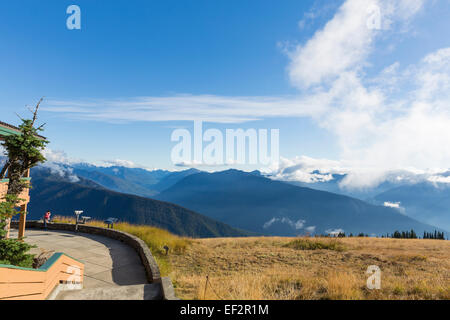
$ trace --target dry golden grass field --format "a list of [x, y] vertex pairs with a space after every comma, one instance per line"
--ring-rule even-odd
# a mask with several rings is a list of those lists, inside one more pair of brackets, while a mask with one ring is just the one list
[[[155, 258], [163, 276], [170, 276], [174, 284], [177, 296], [183, 299], [275, 299], [441, 299], [450, 300], [450, 241], [437, 240], [369, 238], [293, 238], [271, 237], [241, 238], [190, 239], [176, 236], [164, 230], [153, 227], [118, 223], [114, 228], [136, 235], [145, 241]], [[366, 285], [368, 276], [366, 272], [369, 265], [377, 265], [381, 270], [381, 290], [369, 290]], [[55, 217], [54, 222], [74, 223], [73, 218]], [[103, 222], [91, 220], [90, 225], [104, 227]], [[170, 249], [168, 257], [163, 248], [166, 244]], [[207, 275], [209, 280], [205, 291]]]
[[[259, 238], [226, 238], [191, 240], [185, 251], [170, 255], [171, 275], [178, 296], [183, 299], [450, 299], [450, 242], [441, 240], [387, 239], [379, 238], [345, 238], [341, 239], [319, 238], [300, 238], [261, 237]], [[366, 285], [367, 279], [366, 271], [369, 265], [377, 265], [381, 270], [381, 290], [369, 290]], [[209, 282], [205, 291], [206, 276]]]

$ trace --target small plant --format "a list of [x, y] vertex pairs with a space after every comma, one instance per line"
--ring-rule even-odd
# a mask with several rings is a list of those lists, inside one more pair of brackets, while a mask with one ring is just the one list
[[392, 291], [394, 295], [401, 295], [405, 294], [405, 289], [400, 285], [396, 285], [393, 289]]
[[345, 250], [345, 246], [340, 242], [336, 240], [325, 241], [317, 240], [301, 239], [297, 239], [295, 240], [290, 242], [284, 245], [284, 247], [287, 247], [298, 250], [326, 250], [343, 251]]
[[0, 241], [0, 264], [12, 265], [21, 267], [32, 268], [34, 255], [26, 253], [32, 248], [36, 247], [35, 246], [19, 241], [15, 239], [4, 239]]

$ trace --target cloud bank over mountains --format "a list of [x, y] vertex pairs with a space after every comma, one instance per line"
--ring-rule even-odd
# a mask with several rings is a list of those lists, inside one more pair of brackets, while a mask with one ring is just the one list
[[[300, 182], [308, 184], [332, 182], [335, 181], [342, 190], [368, 189], [373, 188], [385, 182], [389, 182], [395, 184], [415, 184], [425, 182], [432, 184], [436, 187], [450, 184], [450, 171], [444, 168], [426, 169], [422, 170], [411, 167], [407, 167], [400, 169], [385, 170], [366, 168], [362, 169], [353, 167], [351, 162], [327, 160], [328, 159], [316, 159], [306, 156], [302, 156], [292, 159], [288, 159], [281, 157], [278, 167], [274, 167], [262, 172], [266, 175], [276, 180], [296, 182]], [[343, 177], [336, 182], [337, 176]]]

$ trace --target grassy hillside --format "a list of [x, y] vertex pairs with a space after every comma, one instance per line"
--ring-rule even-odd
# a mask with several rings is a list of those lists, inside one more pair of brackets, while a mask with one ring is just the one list
[[[411, 240], [368, 238], [347, 238], [341, 239], [319, 238], [293, 238], [263, 237], [265, 238], [213, 239], [192, 240], [189, 246], [181, 253], [169, 256], [172, 267], [171, 276], [176, 288], [177, 295], [184, 299], [421, 299], [450, 299], [450, 242], [439, 240]], [[381, 290], [369, 290], [366, 286], [367, 277], [366, 271], [369, 265], [378, 265], [381, 269]], [[206, 276], [209, 276], [209, 284], [205, 292]]]

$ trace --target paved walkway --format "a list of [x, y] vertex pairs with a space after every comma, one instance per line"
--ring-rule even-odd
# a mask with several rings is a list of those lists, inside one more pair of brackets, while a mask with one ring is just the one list
[[[38, 254], [43, 250], [49, 251], [62, 252], [84, 263], [85, 264], [84, 289], [124, 286], [142, 284], [148, 283], [146, 277], [145, 270], [137, 253], [130, 247], [119, 241], [100, 236], [87, 234], [61, 231], [48, 231], [27, 229], [25, 236], [25, 242], [39, 246], [31, 251], [34, 254]], [[11, 238], [17, 238], [17, 230], [11, 230]]]

